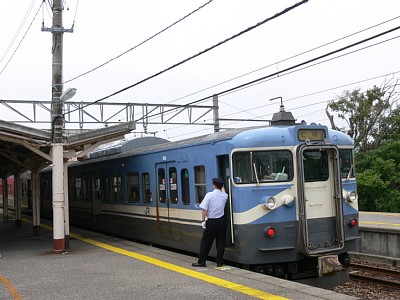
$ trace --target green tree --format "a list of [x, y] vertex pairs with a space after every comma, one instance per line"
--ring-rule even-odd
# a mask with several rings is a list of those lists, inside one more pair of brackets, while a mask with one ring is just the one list
[[369, 150], [357, 153], [356, 158], [357, 180], [358, 190], [360, 202], [360, 210], [375, 211], [400, 212], [400, 151], [400, 140], [386, 140], [378, 149]]
[[[374, 211], [400, 212], [400, 108], [396, 107], [399, 96], [397, 90], [398, 80], [385, 83], [380, 88], [375, 86], [363, 93], [358, 89], [351, 92], [347, 91], [337, 100], [330, 102], [327, 107], [327, 113], [333, 128], [346, 132], [353, 138], [356, 151], [356, 158], [355, 162], [357, 173], [357, 181], [359, 197], [359, 210]], [[346, 124], [344, 128], [338, 128], [335, 123], [332, 114], [337, 114], [338, 118]]]
[[328, 115], [337, 113], [338, 118], [344, 121], [347, 127], [343, 128], [338, 128], [331, 117], [332, 128], [346, 131], [350, 137], [354, 140], [355, 148], [361, 151], [377, 148], [388, 136], [396, 132], [399, 133], [400, 123], [400, 111], [397, 107], [396, 102], [400, 99], [397, 93], [397, 89], [398, 80], [394, 83], [387, 83], [380, 87], [375, 86], [363, 93], [358, 89], [351, 92], [347, 91], [337, 100], [329, 101], [327, 109]]

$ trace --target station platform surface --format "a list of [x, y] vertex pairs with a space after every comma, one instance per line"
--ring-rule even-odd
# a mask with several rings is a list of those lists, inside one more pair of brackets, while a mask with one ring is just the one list
[[214, 262], [207, 261], [207, 268], [192, 268], [191, 263], [197, 260], [193, 257], [122, 239], [71, 227], [69, 250], [64, 254], [53, 254], [53, 235], [51, 226], [42, 224], [40, 236], [33, 236], [32, 224], [27, 219], [23, 219], [22, 228], [16, 228], [14, 221], [10, 218], [5, 224], [0, 213], [0, 300], [35, 299], [142, 299], [301, 299], [357, 299], [330, 291], [251, 272], [229, 266], [217, 267]]

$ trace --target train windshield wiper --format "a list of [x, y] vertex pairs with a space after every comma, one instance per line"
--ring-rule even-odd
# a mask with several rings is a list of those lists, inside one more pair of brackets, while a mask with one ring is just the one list
[[253, 163], [253, 167], [255, 175], [256, 181], [257, 181], [257, 185], [259, 185], [259, 181], [258, 177], [255, 163]]

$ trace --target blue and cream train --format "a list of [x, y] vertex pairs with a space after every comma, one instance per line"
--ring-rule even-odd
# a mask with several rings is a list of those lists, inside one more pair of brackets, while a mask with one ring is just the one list
[[[348, 252], [357, 250], [358, 230], [358, 210], [352, 139], [344, 133], [317, 124], [296, 123], [291, 113], [282, 110], [274, 115], [270, 126], [235, 129], [175, 142], [151, 137], [136, 139], [117, 146], [92, 153], [88, 159], [70, 165], [68, 171], [70, 223], [124, 237], [191, 252], [197, 254], [202, 233], [200, 203], [207, 192], [212, 190], [212, 177], [223, 178], [229, 198], [226, 206], [227, 226], [225, 261], [254, 271], [325, 287], [334, 286], [348, 280]], [[43, 215], [51, 217], [51, 170], [41, 172], [41, 192]]]

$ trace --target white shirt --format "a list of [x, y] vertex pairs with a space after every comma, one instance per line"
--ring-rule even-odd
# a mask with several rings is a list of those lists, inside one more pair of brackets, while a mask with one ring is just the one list
[[225, 192], [223, 192], [219, 189], [215, 189], [211, 192], [207, 193], [199, 206], [203, 209], [207, 211], [207, 217], [210, 219], [215, 219], [224, 216], [224, 210], [225, 206], [228, 196]]

